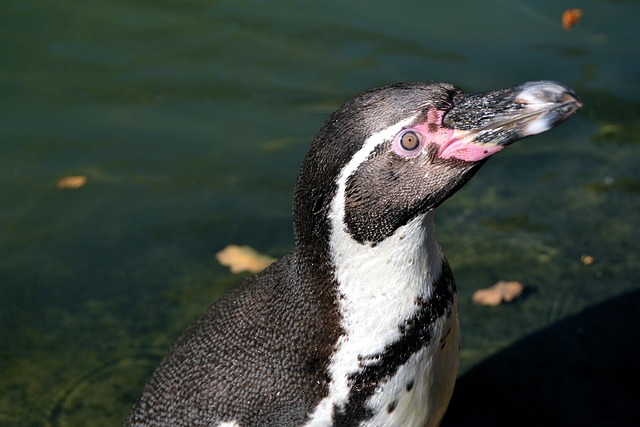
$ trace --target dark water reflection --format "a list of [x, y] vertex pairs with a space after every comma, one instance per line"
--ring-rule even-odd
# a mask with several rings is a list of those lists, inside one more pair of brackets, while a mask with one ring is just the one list
[[[578, 116], [552, 132], [515, 145], [491, 161], [467, 187], [438, 210], [438, 236], [458, 279], [463, 333], [462, 378], [451, 409], [462, 415], [481, 409], [471, 397], [492, 377], [517, 395], [521, 384], [541, 379], [550, 364], [580, 363], [582, 374], [597, 380], [584, 385], [573, 372], [557, 390], [542, 378], [545, 391], [576, 406], [612, 384], [599, 380], [600, 359], [608, 362], [611, 375], [623, 377], [633, 371], [624, 342], [637, 342], [640, 335], [634, 327], [607, 327], [634, 320], [627, 310], [615, 311], [620, 301], [634, 301], [640, 285], [638, 213], [640, 209], [638, 151], [640, 119], [638, 2], [583, 1], [584, 20], [569, 33], [559, 26], [563, 6], [554, 1], [402, 2], [373, 7], [370, 2], [246, 1], [134, 2], [118, 1], [6, 1], [0, 5], [0, 114], [0, 409], [0, 426], [119, 425], [153, 367], [177, 335], [212, 302], [243, 280], [217, 265], [212, 255], [228, 243], [248, 244], [274, 256], [286, 254], [292, 243], [290, 207], [294, 176], [308, 144], [328, 113], [362, 89], [398, 81], [434, 79], [452, 82], [469, 91], [484, 91], [527, 80], [552, 79], [570, 84], [586, 102]], [[525, 297], [513, 304], [491, 309], [470, 304], [471, 293], [500, 279], [519, 279], [529, 288]], [[582, 336], [578, 352], [558, 343], [557, 332], [583, 323], [612, 350], [601, 357], [595, 340]], [[77, 190], [58, 190], [56, 180], [67, 175], [86, 175], [88, 184]], [[636, 403], [620, 387], [611, 388], [626, 415]], [[537, 353], [538, 364], [523, 364], [523, 359], [536, 345], [559, 350]], [[518, 365], [522, 382], [507, 384], [513, 373], [501, 365]], [[465, 416], [449, 417], [447, 425], [469, 425]], [[581, 425], [597, 425], [588, 405]], [[587, 399], [571, 399], [578, 383]], [[579, 262], [586, 253], [595, 259], [591, 266]]]

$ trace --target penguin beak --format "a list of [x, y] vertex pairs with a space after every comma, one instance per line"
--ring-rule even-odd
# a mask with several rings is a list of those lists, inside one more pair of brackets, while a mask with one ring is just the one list
[[550, 81], [537, 81], [520, 84], [510, 88], [478, 94], [461, 94], [454, 97], [453, 102], [454, 106], [444, 115], [443, 124], [454, 131], [448, 141], [441, 145], [438, 155], [442, 159], [455, 158], [467, 161], [479, 161], [494, 154], [517, 140], [546, 131], [564, 121], [576, 112], [582, 105], [577, 95], [569, 88], [559, 83]]

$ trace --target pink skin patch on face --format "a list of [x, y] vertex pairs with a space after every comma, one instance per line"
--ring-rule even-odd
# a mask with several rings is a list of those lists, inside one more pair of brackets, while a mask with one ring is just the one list
[[474, 162], [479, 161], [496, 153], [504, 148], [504, 146], [478, 144], [473, 142], [473, 131], [468, 131], [451, 129], [444, 126], [442, 123], [444, 112], [436, 109], [430, 109], [427, 114], [427, 122], [414, 126], [415, 130], [424, 135], [426, 142], [425, 146], [432, 144], [439, 146], [438, 157], [444, 159], [454, 158], [469, 162]]

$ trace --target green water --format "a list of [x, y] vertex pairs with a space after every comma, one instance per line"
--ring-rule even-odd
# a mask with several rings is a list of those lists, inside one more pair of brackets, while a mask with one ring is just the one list
[[[458, 281], [463, 339], [461, 381], [452, 405], [464, 407], [476, 369], [515, 350], [515, 360], [527, 359], [527, 338], [580, 318], [628, 295], [636, 302], [640, 285], [638, 213], [640, 209], [640, 58], [639, 1], [582, 1], [579, 5], [554, 1], [367, 2], [253, 1], [3, 1], [0, 5], [0, 421], [1, 426], [113, 426], [121, 423], [155, 365], [179, 333], [211, 303], [243, 280], [217, 265], [213, 255], [228, 243], [248, 244], [278, 258], [292, 247], [291, 196], [297, 169], [308, 144], [326, 116], [341, 103], [366, 88], [400, 81], [435, 79], [454, 83], [469, 91], [491, 90], [528, 80], [553, 79], [573, 86], [586, 104], [577, 116], [551, 132], [519, 143], [492, 159], [469, 185], [438, 210], [438, 239], [451, 263]], [[579, 360], [585, 367], [581, 374], [597, 378], [595, 359], [602, 347], [610, 348], [613, 373], [622, 377], [638, 373], [637, 364], [625, 364], [622, 343], [639, 342], [636, 310], [626, 308], [596, 323], [605, 331], [609, 323], [628, 325], [603, 336], [609, 341], [577, 355], [560, 346], [556, 360]], [[501, 279], [521, 280], [529, 291], [515, 303], [493, 309], [471, 304], [472, 291]], [[563, 9], [576, 6], [585, 10], [582, 22], [569, 33], [559, 25]], [[88, 184], [76, 190], [59, 190], [56, 181], [67, 175], [86, 175]], [[626, 410], [638, 402], [622, 393], [617, 397]], [[592, 266], [579, 261], [586, 254], [594, 257]]]

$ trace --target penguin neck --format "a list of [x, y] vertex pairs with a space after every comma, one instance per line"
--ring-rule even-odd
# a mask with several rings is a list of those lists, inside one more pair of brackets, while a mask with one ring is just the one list
[[[384, 375], [395, 373], [399, 367], [392, 354], [402, 340], [407, 327], [419, 319], [427, 301], [438, 299], [438, 292], [442, 293], [441, 275], [447, 274], [448, 269], [434, 235], [434, 212], [429, 212], [415, 218], [396, 230], [392, 235], [377, 245], [361, 244], [354, 240], [348, 232], [343, 220], [344, 216], [340, 198], [335, 198], [330, 218], [331, 230], [329, 241], [331, 261], [333, 265], [333, 280], [339, 313], [341, 334], [335, 345], [328, 369], [330, 379], [329, 392], [313, 413], [307, 426], [320, 426], [335, 421], [337, 407], [349, 414], [355, 408], [347, 409], [351, 402], [360, 410], [360, 406], [352, 401], [359, 387], [379, 386], [379, 382], [390, 379], [372, 374], [370, 379], [364, 382], [358, 379], [360, 374], [369, 379], [368, 364], [382, 363]], [[363, 390], [361, 394], [365, 399], [373, 394], [373, 390]], [[421, 329], [426, 325], [419, 324], [416, 328]], [[440, 313], [434, 313], [432, 317], [438, 317]]]
[[420, 301], [430, 300], [442, 270], [443, 255], [435, 239], [434, 228], [434, 210], [413, 219], [405, 225], [397, 229], [393, 235], [376, 245], [362, 244], [355, 241], [335, 216], [332, 221], [332, 229], [330, 241], [331, 255], [333, 262], [343, 328], [350, 343], [355, 346], [352, 350], [360, 355], [376, 353], [390, 343], [398, 339], [400, 335], [399, 327], [420, 309]]

